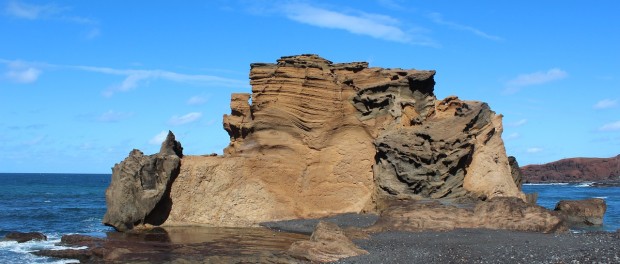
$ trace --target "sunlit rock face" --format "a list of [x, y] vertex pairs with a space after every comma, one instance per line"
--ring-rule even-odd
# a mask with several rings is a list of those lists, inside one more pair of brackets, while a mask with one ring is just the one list
[[434, 94], [434, 71], [374, 68], [365, 62], [333, 63], [316, 55], [281, 57], [276, 63], [252, 63], [250, 74], [252, 94], [232, 94], [231, 99], [231, 113], [223, 118], [223, 126], [230, 136], [230, 143], [222, 156], [186, 156], [182, 158], [179, 173], [170, 187], [171, 210], [163, 225], [200, 224], [218, 226], [250, 226], [265, 221], [317, 217], [350, 212], [376, 212], [383, 200], [395, 198], [420, 199], [455, 199], [469, 197], [485, 199], [500, 196], [524, 198], [513, 179], [501, 136], [502, 130], [501, 115], [496, 115], [485, 102], [463, 101], [453, 96], [438, 101]]

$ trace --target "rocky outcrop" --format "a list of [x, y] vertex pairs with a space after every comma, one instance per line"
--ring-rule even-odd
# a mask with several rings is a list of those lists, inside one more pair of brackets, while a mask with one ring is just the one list
[[6, 234], [4, 239], [10, 241], [15, 241], [19, 243], [22, 243], [35, 240], [42, 241], [48, 240], [47, 239], [47, 235], [46, 237], [43, 233], [37, 232], [10, 232]]
[[183, 157], [181, 144], [175, 140], [175, 135], [169, 132], [165, 141], [163, 142], [159, 153], [147, 156], [137, 149], [132, 150], [128, 157], [119, 164], [114, 165], [111, 184], [106, 191], [107, 210], [103, 220], [103, 224], [111, 226], [120, 231], [124, 231], [148, 224], [159, 225], [165, 221], [170, 211], [171, 201], [169, 196], [170, 186], [179, 171], [181, 159]]
[[520, 190], [522, 189], [523, 179], [523, 173], [518, 163], [516, 158], [514, 156], [510, 156], [509, 155], [508, 160], [511, 170], [511, 174], [515, 183], [519, 189]]
[[445, 203], [436, 200], [426, 201], [416, 201], [397, 202], [384, 209], [375, 225], [366, 229], [371, 232], [379, 232], [392, 230], [411, 231], [445, 231], [466, 228], [480, 228], [551, 233], [560, 233], [568, 230], [562, 218], [545, 208], [527, 203], [520, 199], [513, 197], [497, 197], [486, 201], [482, 201], [469, 205]]
[[592, 199], [576, 200], [562, 200], [557, 203], [555, 209], [570, 225], [603, 225], [603, 218], [607, 208], [605, 200], [598, 198], [590, 198]]
[[[459, 199], [463, 198], [488, 199], [501, 196], [525, 198], [513, 179], [501, 136], [502, 130], [501, 115], [496, 115], [487, 104], [475, 101], [463, 101], [454, 96], [438, 101], [434, 94], [434, 71], [373, 68], [364, 62], [333, 63], [316, 55], [281, 57], [276, 63], [253, 63], [250, 72], [251, 94], [232, 94], [231, 113], [224, 116], [223, 126], [230, 136], [230, 143], [222, 156], [183, 156], [179, 173], [170, 187], [171, 210], [163, 225], [251, 226], [261, 222], [302, 218], [316, 218], [342, 213], [374, 212], [381, 208], [382, 200], [399, 199]], [[113, 223], [126, 228], [146, 222], [143, 209], [118, 214], [132, 216]], [[129, 199], [133, 203], [141, 203], [131, 197], [115, 195], [118, 200]]]
[[297, 259], [312, 261], [313, 262], [331, 262], [336, 261], [342, 258], [350, 257], [359, 255], [368, 254], [368, 252], [359, 248], [347, 237], [342, 229], [333, 223], [321, 221], [318, 224], [309, 241], [298, 241], [292, 244], [287, 253]]
[[522, 167], [525, 182], [531, 183], [552, 182], [577, 182], [600, 181], [620, 181], [620, 154], [619, 156], [608, 158], [571, 158], [540, 165], [529, 165]]

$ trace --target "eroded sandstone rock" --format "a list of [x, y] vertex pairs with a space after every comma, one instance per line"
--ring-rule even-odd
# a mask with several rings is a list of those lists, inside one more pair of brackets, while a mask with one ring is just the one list
[[[224, 116], [223, 128], [229, 133], [231, 142], [222, 156], [183, 156], [179, 173], [170, 187], [171, 212], [161, 224], [170, 225], [251, 226], [261, 222], [301, 218], [316, 218], [342, 213], [374, 212], [381, 208], [381, 201], [395, 197], [410, 199], [458, 199], [463, 198], [488, 199], [501, 196], [525, 198], [513, 179], [501, 136], [502, 130], [501, 115], [496, 115], [486, 103], [460, 100], [455, 95], [438, 101], [434, 94], [434, 71], [374, 68], [363, 62], [333, 63], [316, 55], [305, 55], [281, 57], [276, 63], [253, 63], [250, 72], [251, 94], [232, 94], [231, 113]], [[120, 212], [114, 225], [130, 229], [133, 224], [142, 223], [146, 210]], [[131, 196], [117, 194], [118, 200], [129, 199], [134, 203]], [[143, 207], [134, 205], [129, 208]]]
[[576, 200], [562, 200], [558, 202], [555, 208], [555, 211], [559, 212], [566, 220], [571, 225], [603, 225], [603, 218], [607, 208], [605, 200], [598, 198], [590, 198], [592, 199]]
[[163, 142], [159, 153], [147, 156], [137, 149], [132, 150], [127, 158], [113, 167], [112, 181], [106, 192], [107, 210], [103, 220], [104, 224], [111, 226], [120, 231], [124, 231], [132, 229], [136, 226], [147, 224], [160, 225], [166, 220], [170, 210], [171, 202], [169, 196], [170, 186], [179, 171], [182, 154], [182, 147], [173, 134], [169, 132], [165, 141]]
[[364, 254], [368, 254], [368, 252], [359, 248], [347, 237], [342, 229], [333, 223], [322, 221], [317, 224], [317, 225], [309, 241], [298, 241], [292, 244], [288, 251], [288, 254], [298, 259], [307, 260], [314, 262], [331, 262], [336, 261], [342, 258], [350, 257]]

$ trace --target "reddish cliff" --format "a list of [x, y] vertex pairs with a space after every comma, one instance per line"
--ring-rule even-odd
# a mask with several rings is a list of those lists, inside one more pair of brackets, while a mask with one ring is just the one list
[[529, 165], [521, 168], [524, 176], [524, 182], [528, 183], [549, 182], [572, 182], [597, 181], [620, 180], [620, 155], [610, 158], [571, 158], [540, 165]]

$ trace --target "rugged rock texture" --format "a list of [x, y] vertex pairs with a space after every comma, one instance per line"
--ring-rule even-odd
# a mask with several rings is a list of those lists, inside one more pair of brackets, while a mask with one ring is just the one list
[[[275, 64], [257, 63], [251, 65], [250, 78], [253, 94], [233, 94], [231, 100], [231, 115], [224, 115], [224, 129], [230, 134], [230, 144], [224, 151], [224, 156], [183, 156], [179, 173], [170, 188], [171, 208], [164, 225], [252, 226], [260, 222], [302, 218], [316, 218], [341, 213], [376, 212], [381, 206], [381, 201], [394, 198], [419, 199], [458, 199], [466, 197], [485, 199], [503, 196], [525, 198], [513, 179], [501, 136], [502, 130], [501, 115], [496, 115], [485, 102], [463, 101], [454, 96], [439, 101], [433, 94], [435, 71], [371, 68], [366, 62], [334, 63], [315, 55], [281, 57]], [[143, 209], [113, 224], [129, 228], [134, 224], [143, 222]]]
[[43, 240], [43, 241], [47, 240], [47, 235], [46, 237], [43, 233], [37, 232], [25, 232], [27, 233], [21, 232], [10, 232], [5, 235], [5, 240], [14, 241], [19, 242], [17, 243], [22, 243], [34, 240]]
[[525, 182], [531, 183], [550, 182], [573, 182], [596, 181], [620, 181], [620, 155], [617, 156], [610, 158], [571, 158], [540, 165], [528, 165], [521, 168], [523, 172]]
[[392, 230], [409, 231], [444, 231], [463, 228], [480, 228], [553, 233], [560, 233], [568, 230], [561, 217], [540, 206], [529, 204], [515, 197], [497, 197], [487, 201], [482, 201], [469, 206], [448, 204], [444, 204], [436, 200], [415, 202], [398, 202], [386, 208], [381, 214], [375, 225], [366, 229], [371, 232], [379, 232]]
[[171, 202], [169, 195], [170, 186], [179, 171], [182, 154], [182, 147], [170, 131], [165, 141], [163, 142], [159, 153], [154, 155], [146, 156], [139, 150], [134, 149], [124, 161], [114, 166], [111, 183], [106, 192], [107, 210], [103, 220], [104, 224], [111, 226], [120, 231], [126, 231], [145, 224], [160, 225], [166, 220], [170, 210]]
[[522, 189], [523, 179], [523, 173], [515, 157], [514, 156], [510, 156], [509, 155], [508, 160], [511, 170], [511, 174], [515, 183], [519, 189], [520, 190]]
[[340, 259], [364, 254], [368, 254], [368, 252], [359, 248], [347, 237], [342, 229], [333, 223], [321, 221], [318, 224], [309, 241], [298, 241], [292, 244], [287, 253], [298, 259], [307, 260], [314, 262], [332, 262]]
[[559, 212], [561, 216], [565, 218], [567, 222], [572, 225], [603, 225], [603, 218], [607, 208], [605, 200], [597, 198], [590, 198], [592, 199], [578, 200], [562, 200], [558, 202], [555, 208], [555, 211]]

